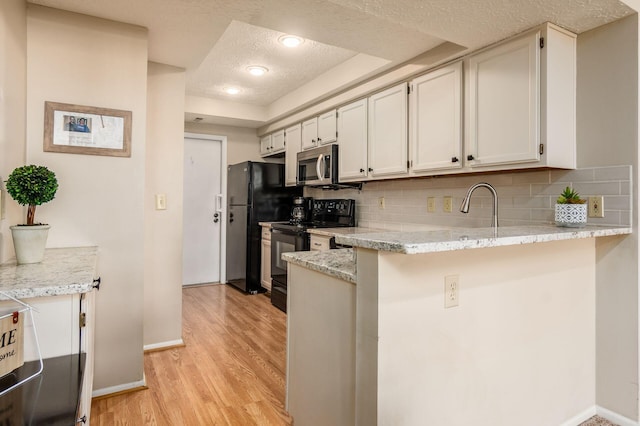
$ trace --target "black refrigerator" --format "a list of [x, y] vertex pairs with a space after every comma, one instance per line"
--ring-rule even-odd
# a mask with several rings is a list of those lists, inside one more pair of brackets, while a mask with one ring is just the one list
[[245, 292], [253, 294], [261, 291], [261, 228], [258, 222], [288, 221], [290, 215], [293, 197], [302, 195], [302, 187], [285, 187], [285, 173], [283, 164], [252, 162], [243, 162], [228, 167], [227, 190], [226, 277], [226, 282]]

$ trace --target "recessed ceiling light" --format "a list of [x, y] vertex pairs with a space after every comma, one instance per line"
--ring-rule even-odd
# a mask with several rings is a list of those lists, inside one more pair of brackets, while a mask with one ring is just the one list
[[251, 66], [247, 67], [247, 71], [251, 74], [255, 76], [261, 76], [265, 74], [269, 71], [267, 67], [261, 66], [253, 65], [255, 66]]
[[292, 47], [290, 48], [296, 47], [302, 43], [303, 39], [299, 37], [291, 35], [284, 35], [279, 38], [278, 41], [282, 44], [287, 47]]
[[235, 87], [227, 87], [225, 90], [226, 93], [232, 95], [238, 94], [240, 91], [241, 90]]

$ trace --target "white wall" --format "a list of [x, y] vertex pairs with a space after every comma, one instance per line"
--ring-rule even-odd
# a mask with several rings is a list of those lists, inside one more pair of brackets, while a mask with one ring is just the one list
[[[414, 255], [358, 250], [356, 267], [370, 277], [357, 277], [357, 362], [356, 425], [436, 425], [459, 426], [478, 425], [507, 426], [576, 425], [592, 415], [595, 396], [595, 239], [586, 239]], [[444, 309], [444, 277], [458, 274], [459, 306]], [[369, 309], [377, 303], [378, 311]]]
[[[119, 386], [138, 386], [143, 379], [143, 328], [145, 163], [147, 64], [147, 32], [143, 28], [37, 6], [29, 4], [27, 10], [28, 35], [27, 40], [27, 162], [47, 165], [57, 174], [60, 186], [55, 200], [37, 209], [36, 218], [52, 225], [48, 247], [99, 245], [99, 273], [102, 278], [102, 286], [96, 298], [96, 326], [94, 391]], [[131, 158], [53, 153], [43, 153], [43, 118], [45, 100], [133, 111]]]
[[259, 139], [255, 128], [249, 128], [186, 122], [185, 125], [185, 132], [205, 134], [221, 136], [227, 136], [227, 165], [236, 164], [245, 161], [264, 161], [260, 155]]
[[27, 33], [26, 16], [26, 8], [24, 0], [4, 0], [0, 8], [0, 166], [0, 187], [2, 191], [0, 195], [0, 217], [4, 218], [0, 222], [0, 263], [14, 257], [14, 251], [9, 227], [13, 225], [26, 222], [26, 214], [23, 210], [4, 190], [4, 181], [13, 169], [24, 164], [25, 148], [26, 116], [26, 48]]
[[639, 419], [638, 406], [638, 331], [638, 171], [638, 15], [633, 16], [582, 34], [578, 38], [577, 124], [578, 166], [631, 164], [633, 168], [631, 194], [634, 201], [632, 222], [635, 233], [625, 238], [599, 239], [597, 243], [596, 296], [597, 310], [597, 405], [636, 421]]
[[[150, 62], [148, 68], [147, 97], [147, 128], [145, 206], [144, 345], [156, 347], [181, 343], [182, 325], [182, 256], [183, 174], [184, 130], [183, 114], [184, 110], [185, 70], [173, 67]], [[155, 210], [155, 194], [166, 194], [167, 210]]]

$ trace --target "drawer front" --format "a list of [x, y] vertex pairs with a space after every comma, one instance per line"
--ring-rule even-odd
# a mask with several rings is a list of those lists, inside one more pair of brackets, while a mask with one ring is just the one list
[[320, 251], [329, 250], [330, 248], [330, 237], [325, 237], [321, 236], [311, 235], [310, 242], [310, 250], [316, 251]]
[[266, 227], [263, 227], [262, 230], [262, 239], [267, 240], [271, 240], [271, 233], [270, 228]]

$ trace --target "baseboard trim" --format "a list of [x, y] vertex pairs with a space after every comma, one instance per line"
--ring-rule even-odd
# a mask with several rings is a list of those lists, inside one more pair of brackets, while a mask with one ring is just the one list
[[617, 424], [621, 426], [640, 426], [640, 423], [605, 408], [604, 407], [596, 406], [596, 414], [601, 417], [612, 422]]
[[165, 350], [174, 348], [178, 347], [182, 347], [186, 346], [182, 338], [175, 340], [163, 342], [146, 345], [142, 346], [145, 353]]
[[577, 415], [566, 421], [559, 426], [575, 426], [579, 425], [583, 422], [596, 415], [596, 407], [592, 406]]
[[149, 389], [146, 385], [146, 379], [143, 373], [143, 379], [140, 381], [133, 382], [115, 386], [100, 389], [92, 391], [92, 399], [101, 399], [106, 397], [110, 397], [126, 393], [135, 392], [140, 390]]

